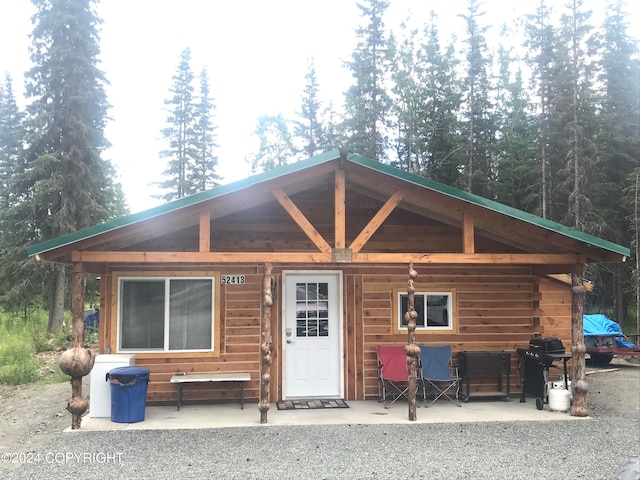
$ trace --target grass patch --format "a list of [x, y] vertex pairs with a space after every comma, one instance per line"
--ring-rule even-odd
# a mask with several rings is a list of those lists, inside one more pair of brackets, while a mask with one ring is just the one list
[[54, 374], [47, 375], [40, 379], [42, 383], [47, 384], [59, 383], [66, 382], [70, 381], [70, 377], [68, 375], [61, 371], [59, 364], [56, 361], [56, 370]]
[[41, 380], [46, 383], [64, 382], [70, 378], [60, 371], [56, 360], [55, 367], [48, 365], [49, 361], [38, 359], [43, 355], [53, 355], [63, 347], [69, 347], [67, 333], [63, 331], [55, 335], [47, 334], [48, 314], [42, 310], [31, 312], [26, 322], [23, 318], [11, 316], [0, 310], [0, 383], [15, 385], [28, 383]]
[[35, 355], [35, 349], [31, 339], [27, 337], [23, 337], [7, 332], [5, 328], [2, 334], [3, 341], [0, 345], [0, 382], [15, 385], [26, 383], [36, 380], [39, 376], [39, 365]]

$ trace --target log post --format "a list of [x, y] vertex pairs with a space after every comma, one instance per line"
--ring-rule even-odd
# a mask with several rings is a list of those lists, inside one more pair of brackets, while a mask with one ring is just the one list
[[572, 317], [571, 321], [572, 331], [572, 342], [571, 346], [572, 358], [572, 381], [573, 401], [570, 414], [580, 417], [588, 416], [586, 397], [587, 399], [588, 386], [585, 373], [585, 356], [586, 348], [584, 342], [583, 319], [584, 302], [586, 289], [583, 283], [582, 274], [576, 273], [572, 273]]
[[260, 424], [267, 423], [267, 415], [270, 405], [269, 397], [270, 385], [270, 370], [272, 362], [271, 347], [271, 309], [273, 304], [272, 291], [272, 265], [267, 262], [264, 266], [263, 297], [263, 306], [261, 324], [261, 362], [262, 366], [261, 373], [261, 381], [260, 398], [258, 406], [260, 413]]
[[408, 304], [407, 311], [404, 318], [407, 324], [408, 336], [408, 343], [405, 347], [406, 358], [408, 374], [408, 417], [411, 422], [417, 420], [416, 403], [417, 381], [417, 361], [420, 351], [419, 347], [415, 343], [415, 334], [417, 314], [414, 307], [415, 293], [414, 281], [417, 277], [417, 273], [414, 269], [412, 262], [409, 266], [407, 296]]
[[68, 402], [67, 409], [72, 415], [72, 429], [80, 429], [82, 415], [87, 410], [88, 402], [82, 395], [82, 378], [90, 372], [93, 367], [95, 359], [91, 350], [84, 347], [84, 292], [85, 278], [81, 264], [75, 264], [74, 271], [72, 293], [72, 347], [61, 354], [59, 362], [61, 370], [71, 377], [72, 397]]

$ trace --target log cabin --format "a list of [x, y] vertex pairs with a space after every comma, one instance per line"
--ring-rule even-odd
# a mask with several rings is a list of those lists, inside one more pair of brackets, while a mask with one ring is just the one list
[[[178, 372], [250, 372], [244, 391], [247, 401], [260, 401], [266, 418], [268, 402], [300, 398], [362, 400], [379, 398], [376, 345], [407, 344], [407, 267], [415, 268], [416, 344], [450, 344], [454, 351], [510, 351], [512, 384], [517, 394], [516, 348], [526, 347], [534, 333], [558, 337], [574, 351], [574, 363], [585, 363], [582, 336], [583, 274], [586, 263], [625, 261], [630, 249], [536, 216], [354, 154], [336, 150], [32, 246], [27, 253], [41, 260], [74, 265], [74, 327], [82, 328], [82, 277], [89, 273], [100, 277], [99, 353], [134, 353], [136, 365], [151, 369], [147, 404], [175, 404], [177, 391], [169, 379]], [[211, 383], [184, 390], [183, 403], [230, 401], [238, 393]], [[490, 379], [479, 380], [470, 387], [477, 392], [492, 388]], [[577, 365], [572, 375], [584, 376]]]

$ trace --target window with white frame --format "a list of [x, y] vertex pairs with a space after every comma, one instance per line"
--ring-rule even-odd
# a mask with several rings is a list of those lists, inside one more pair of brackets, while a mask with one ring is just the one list
[[168, 351], [172, 352], [189, 351], [197, 351], [210, 352], [214, 350], [214, 331], [215, 279], [207, 277], [119, 277], [119, 351]]
[[[416, 331], [449, 331], [453, 330], [453, 293], [444, 291], [430, 292], [419, 292], [417, 291], [414, 296], [414, 308], [417, 314], [416, 323]], [[408, 309], [408, 295], [406, 292], [396, 291], [397, 299], [397, 330], [406, 330], [408, 326], [404, 316]]]

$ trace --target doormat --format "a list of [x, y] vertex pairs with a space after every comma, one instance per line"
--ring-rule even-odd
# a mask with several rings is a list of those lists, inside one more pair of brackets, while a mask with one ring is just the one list
[[295, 400], [291, 401], [278, 401], [276, 404], [278, 410], [292, 410], [315, 409], [340, 408], [349, 408], [348, 404], [343, 400]]

